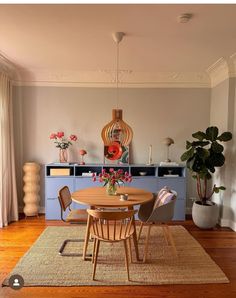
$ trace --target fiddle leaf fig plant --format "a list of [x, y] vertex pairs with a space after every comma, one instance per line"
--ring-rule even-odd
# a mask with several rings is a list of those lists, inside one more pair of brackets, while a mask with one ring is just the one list
[[216, 126], [212, 126], [207, 128], [205, 132], [201, 131], [196, 132], [191, 135], [195, 140], [191, 142], [186, 140], [186, 147], [187, 151], [182, 154], [181, 159], [182, 161], [186, 161], [187, 168], [191, 171], [192, 177], [196, 179], [197, 183], [197, 189], [198, 195], [200, 200], [203, 205], [208, 205], [207, 203], [211, 198], [214, 193], [218, 193], [222, 190], [226, 190], [224, 186], [219, 186], [213, 185], [212, 189], [208, 192], [208, 181], [211, 179], [216, 167], [221, 167], [224, 165], [225, 159], [223, 152], [224, 148], [221, 142], [226, 142], [232, 139], [232, 132], [224, 132], [219, 135], [219, 131]]

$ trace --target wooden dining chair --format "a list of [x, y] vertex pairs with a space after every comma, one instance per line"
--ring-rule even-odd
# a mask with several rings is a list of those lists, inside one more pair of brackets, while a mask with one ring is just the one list
[[[59, 190], [58, 195], [58, 199], [60, 204], [61, 210], [61, 220], [65, 222], [77, 224], [80, 223], [86, 223], [87, 219], [87, 213], [85, 209], [71, 209], [71, 205], [72, 201], [71, 194], [69, 189], [66, 185]], [[82, 256], [82, 253], [65, 253], [64, 250], [68, 242], [84, 242], [84, 239], [68, 239], [64, 240], [59, 250], [59, 254], [63, 256]], [[64, 212], [69, 208], [69, 212], [66, 218], [64, 220]]]
[[134, 232], [134, 225], [133, 223], [134, 219], [134, 215], [137, 211], [133, 210], [116, 212], [117, 211], [104, 211], [94, 210], [88, 209], [87, 211], [91, 218], [90, 232], [94, 239], [93, 258], [92, 256], [93, 266], [93, 272], [92, 279], [95, 280], [95, 275], [96, 271], [97, 261], [99, 251], [100, 241], [107, 242], [118, 242], [123, 241], [124, 245], [125, 255], [125, 260], [127, 272], [128, 279], [130, 281], [129, 268], [128, 245], [130, 250], [130, 257], [131, 255], [130, 238]]

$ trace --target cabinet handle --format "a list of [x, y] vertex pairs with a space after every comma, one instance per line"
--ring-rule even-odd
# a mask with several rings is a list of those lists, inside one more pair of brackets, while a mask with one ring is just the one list
[[47, 200], [56, 200], [58, 198], [47, 198]]

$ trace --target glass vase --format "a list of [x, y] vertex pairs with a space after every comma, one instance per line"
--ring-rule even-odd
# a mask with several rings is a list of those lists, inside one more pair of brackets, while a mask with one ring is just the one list
[[109, 183], [107, 183], [106, 187], [106, 191], [107, 195], [116, 195], [117, 187], [116, 182], [115, 184]]
[[60, 163], [66, 163], [68, 160], [68, 154], [67, 149], [60, 149], [59, 152], [59, 159]]

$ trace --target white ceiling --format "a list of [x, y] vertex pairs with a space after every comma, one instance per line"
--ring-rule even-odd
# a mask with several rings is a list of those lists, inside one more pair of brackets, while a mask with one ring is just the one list
[[[84, 5], [80, 4], [74, 5], [6, 5], [0, 4], [0, 50], [2, 54], [21, 68], [31, 72], [37, 77], [37, 72], [48, 72], [58, 74], [58, 79], [63, 73], [84, 72], [95, 72], [115, 69], [116, 47], [111, 36], [112, 32], [121, 31], [127, 33], [120, 45], [120, 69], [127, 69], [136, 72], [154, 73], [161, 72], [204, 72], [209, 66], [222, 57], [228, 57], [236, 52], [236, 5], [214, 5], [172, 4], [166, 5], [156, 4], [150, 5], [136, 4], [124, 5]], [[184, 12], [192, 13], [194, 18], [188, 23], [177, 23], [177, 16]]]

